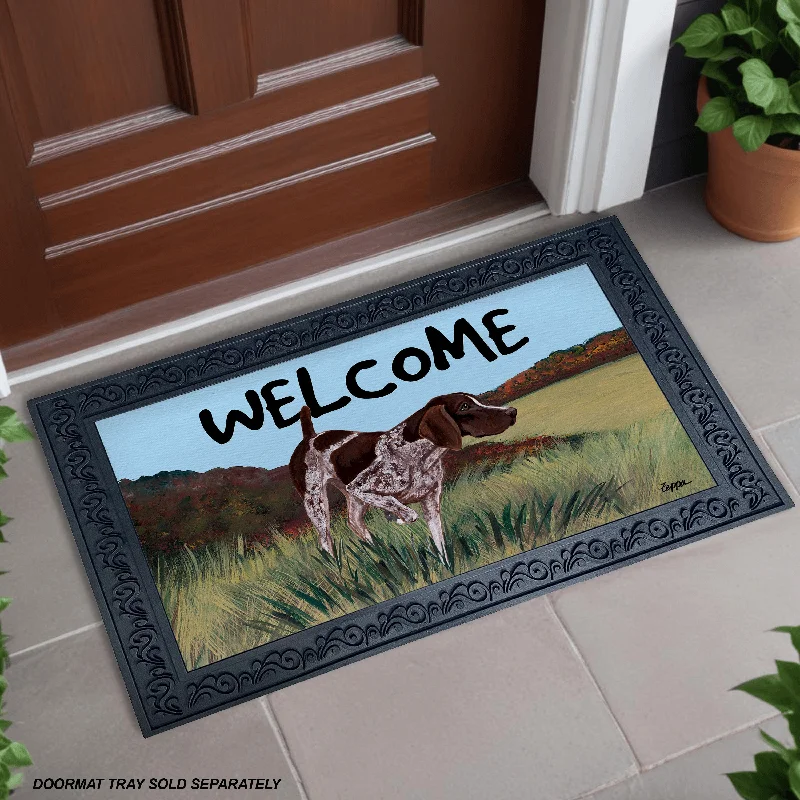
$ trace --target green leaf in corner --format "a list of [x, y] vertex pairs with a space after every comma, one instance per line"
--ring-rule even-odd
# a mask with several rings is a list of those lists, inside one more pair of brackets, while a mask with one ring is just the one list
[[763, 785], [759, 775], [755, 772], [737, 772], [726, 774], [737, 793], [745, 800], [772, 800], [774, 793], [767, 787]]
[[729, 1], [721, 10], [721, 15], [728, 32], [733, 33], [750, 27], [752, 23], [747, 11]]
[[772, 674], [759, 677], [745, 682], [733, 688], [733, 690], [744, 692], [776, 708], [782, 712], [792, 711], [792, 697], [788, 690], [783, 684], [777, 674]]
[[797, 759], [797, 751], [787, 747], [779, 741], [765, 732], [764, 730], [760, 730], [759, 732], [762, 738], [781, 758], [785, 764], [790, 765]]
[[800, 709], [800, 663], [778, 660], [776, 663], [779, 678], [791, 695], [794, 701], [796, 709]]
[[735, 137], [745, 152], [752, 152], [758, 149], [765, 143], [771, 132], [772, 123], [767, 117], [751, 115], [738, 119], [733, 125], [733, 132]]
[[800, 800], [800, 761], [797, 761], [789, 767], [788, 778], [791, 789], [795, 796]]
[[11, 775], [6, 783], [7, 788], [10, 790], [17, 788], [20, 786], [23, 780], [23, 773], [19, 772]]
[[31, 433], [27, 427], [21, 420], [15, 410], [6, 406], [0, 406], [0, 439], [10, 442], [14, 442], [28, 440], [33, 438]]
[[33, 762], [27, 749], [24, 745], [18, 742], [13, 742], [0, 752], [0, 761], [10, 767], [23, 767], [32, 765]]
[[776, 78], [773, 82], [775, 92], [772, 102], [767, 106], [766, 111], [768, 115], [779, 114], [797, 113], [799, 110], [791, 94], [788, 82], [782, 78]]
[[786, 23], [796, 22], [800, 22], [800, 0], [778, 0], [777, 5], [777, 13]]
[[762, 780], [762, 784], [767, 787], [772, 794], [780, 796], [785, 795], [789, 790], [786, 765], [781, 756], [771, 751], [767, 751], [756, 754], [754, 758], [757, 773]]
[[705, 47], [722, 40], [726, 33], [726, 27], [722, 20], [714, 14], [709, 13], [702, 15], [695, 19], [682, 35], [675, 41], [687, 50]]
[[12, 602], [10, 598], [6, 597], [0, 597], [0, 612], [4, 611]]
[[800, 748], [800, 714], [795, 713], [785, 714], [788, 725], [790, 734], [791, 734], [798, 748]]
[[739, 71], [743, 77], [743, 85], [749, 101], [765, 109], [773, 101], [776, 91], [774, 80], [774, 75], [771, 69], [762, 59], [752, 58], [739, 65]]
[[696, 123], [697, 127], [705, 132], [710, 133], [720, 131], [732, 125], [737, 117], [731, 99], [721, 96], [710, 99], [703, 108]]
[[790, 635], [792, 644], [800, 655], [800, 626], [780, 626], [772, 629], [772, 632], [786, 633]]

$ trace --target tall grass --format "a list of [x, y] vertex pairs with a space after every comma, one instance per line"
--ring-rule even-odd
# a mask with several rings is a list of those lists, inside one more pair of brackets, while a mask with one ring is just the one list
[[[444, 489], [442, 504], [450, 567], [439, 560], [423, 520], [404, 527], [388, 521], [382, 512], [370, 511], [366, 518], [375, 542], [366, 546], [350, 531], [343, 516], [333, 519], [335, 558], [320, 552], [312, 529], [294, 539], [275, 532], [275, 545], [245, 550], [243, 543], [223, 543], [155, 560], [154, 575], [188, 668], [195, 668], [438, 581], [621, 518], [712, 486], [711, 477], [672, 411], [618, 430], [577, 436], [549, 450], [492, 468], [476, 464]], [[690, 485], [668, 495], [662, 494], [661, 483], [688, 480]]]

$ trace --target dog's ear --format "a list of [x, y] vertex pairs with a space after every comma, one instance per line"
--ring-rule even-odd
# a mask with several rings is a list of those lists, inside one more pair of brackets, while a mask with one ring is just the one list
[[462, 438], [459, 426], [443, 405], [435, 405], [428, 409], [423, 416], [419, 426], [419, 434], [438, 446], [458, 451], [462, 446]]

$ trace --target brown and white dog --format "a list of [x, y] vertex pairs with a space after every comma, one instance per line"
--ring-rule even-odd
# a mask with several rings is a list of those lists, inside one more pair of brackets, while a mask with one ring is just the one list
[[320, 547], [333, 555], [327, 486], [334, 485], [346, 497], [349, 526], [364, 542], [371, 543], [372, 537], [364, 522], [368, 506], [381, 509], [401, 523], [413, 523], [419, 516], [407, 503], [419, 502], [433, 541], [443, 561], [447, 561], [440, 507], [443, 479], [442, 459], [446, 451], [461, 449], [463, 436], [483, 437], [502, 433], [516, 422], [516, 408], [484, 405], [470, 394], [454, 393], [433, 398], [426, 406], [387, 431], [365, 433], [339, 430], [315, 433], [309, 408], [305, 406], [301, 412], [302, 440], [290, 458], [290, 472], [308, 515], [319, 534]]

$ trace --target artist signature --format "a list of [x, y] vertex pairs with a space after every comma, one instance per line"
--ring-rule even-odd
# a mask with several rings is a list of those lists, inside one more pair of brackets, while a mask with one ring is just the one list
[[661, 484], [661, 489], [662, 493], [670, 493], [690, 485], [692, 481], [681, 480], [670, 483], [666, 482]]

